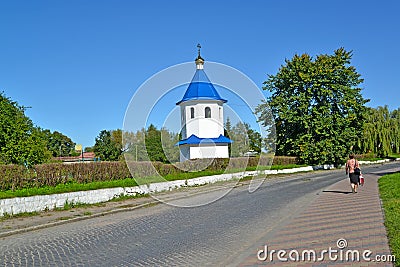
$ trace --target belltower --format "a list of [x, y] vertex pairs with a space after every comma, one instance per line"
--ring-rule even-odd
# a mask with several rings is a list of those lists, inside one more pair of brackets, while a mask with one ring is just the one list
[[208, 158], [229, 158], [228, 144], [232, 142], [230, 139], [224, 136], [223, 111], [223, 104], [228, 102], [220, 96], [215, 88], [208, 78], [204, 70], [204, 64], [205, 60], [201, 57], [200, 52], [201, 47], [198, 43], [198, 55], [195, 60], [196, 68], [195, 74], [182, 99], [175, 104], [180, 105], [181, 121], [181, 127], [182, 139], [178, 143], [180, 150], [180, 161], [184, 161], [189, 159]]

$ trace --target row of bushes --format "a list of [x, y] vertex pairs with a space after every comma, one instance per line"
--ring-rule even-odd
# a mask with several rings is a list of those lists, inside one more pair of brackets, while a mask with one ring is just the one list
[[97, 181], [107, 181], [124, 179], [133, 176], [133, 178], [154, 176], [158, 174], [163, 176], [170, 175], [176, 175], [185, 172], [192, 172], [202, 170], [213, 171], [230, 170], [228, 169], [236, 170], [259, 165], [264, 166], [269, 166], [272, 162], [277, 165], [297, 164], [297, 159], [293, 157], [263, 157], [259, 158], [242, 158], [203, 160], [188, 161], [174, 165], [157, 162], [99, 162], [68, 164], [56, 163], [36, 165], [28, 169], [23, 166], [17, 165], [0, 165], [0, 190], [13, 190], [36, 187], [53, 186], [74, 182], [77, 183], [85, 183]]

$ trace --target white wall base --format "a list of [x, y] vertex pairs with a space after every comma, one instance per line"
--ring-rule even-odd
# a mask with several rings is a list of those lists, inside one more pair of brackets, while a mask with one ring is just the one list
[[228, 145], [226, 144], [213, 144], [205, 145], [207, 144], [203, 144], [199, 145], [184, 145], [180, 146], [180, 160], [181, 162], [185, 161], [189, 159], [193, 159], [214, 158], [229, 158], [229, 152]]

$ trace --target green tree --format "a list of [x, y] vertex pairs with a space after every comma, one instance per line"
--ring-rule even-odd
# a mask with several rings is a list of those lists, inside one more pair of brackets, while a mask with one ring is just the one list
[[145, 136], [146, 132], [145, 128], [141, 128], [143, 129], [137, 131], [136, 133], [132, 132], [125, 131], [123, 134], [123, 145], [126, 149], [125, 151], [126, 155], [125, 155], [129, 160], [136, 161], [147, 161], [149, 160], [147, 155], [145, 141]]
[[400, 153], [400, 108], [398, 108], [398, 109], [391, 112], [391, 129], [392, 129], [391, 133], [392, 137], [391, 144], [392, 151], [390, 152], [398, 154]]
[[122, 142], [119, 138], [122, 138], [121, 130], [113, 130], [115, 131], [102, 130], [95, 140], [95, 144], [93, 150], [98, 158], [99, 156], [101, 160], [110, 161], [114, 161], [119, 160], [121, 155], [123, 151], [121, 146]]
[[281, 67], [276, 75], [270, 75], [264, 83], [264, 89], [272, 93], [268, 99], [257, 107], [256, 111], [259, 115], [259, 119], [266, 126], [276, 123], [276, 155], [298, 156], [302, 162], [309, 164], [316, 164], [333, 163], [337, 165], [343, 162], [350, 150], [356, 143], [362, 132], [362, 127], [366, 113], [365, 105], [369, 100], [364, 99], [358, 86], [364, 81], [354, 67], [350, 65], [352, 54], [344, 49], [344, 47], [334, 51], [333, 55], [319, 55], [314, 59], [306, 54], [296, 55], [290, 60], [285, 60], [286, 64]]
[[67, 136], [57, 131], [51, 132], [52, 131], [45, 129], [47, 130], [42, 130], [43, 134], [45, 137], [47, 144], [47, 149], [51, 152], [53, 157], [57, 157], [61, 156], [63, 157], [67, 156], [70, 156], [73, 151], [74, 151], [75, 143]]
[[262, 145], [262, 137], [260, 133], [250, 128], [250, 125], [247, 123], [245, 123], [245, 126], [247, 133], [249, 144], [249, 149], [254, 151], [258, 153], [261, 153]]
[[91, 147], [86, 147], [84, 148], [84, 152], [94, 152], [94, 147], [93, 146]]
[[179, 141], [179, 134], [174, 133], [169, 131], [167, 128], [163, 127], [160, 131], [161, 141], [164, 155], [165, 155], [167, 164], [168, 163], [172, 163], [179, 162], [180, 153], [179, 148], [179, 147], [174, 145]]
[[0, 163], [5, 164], [22, 164], [30, 166], [34, 164], [46, 162], [51, 157], [46, 147], [45, 137], [42, 133], [25, 114], [25, 108], [18, 105], [18, 103], [6, 97], [1, 92], [0, 97]]
[[[230, 135], [232, 131], [232, 127], [231, 122], [229, 117], [227, 117], [224, 127], [224, 136], [225, 136], [231, 139]], [[230, 143], [229, 142], [228, 147], [229, 155], [231, 155], [232, 148], [232, 144]]]
[[146, 129], [143, 128], [135, 133], [131, 132], [124, 132], [123, 144], [126, 149], [125, 155], [128, 160], [137, 161], [157, 161], [165, 163], [170, 163], [179, 161], [179, 147], [174, 145], [179, 141], [179, 134], [171, 132], [166, 128], [162, 128], [159, 130], [152, 124]]
[[229, 136], [233, 142], [231, 145], [231, 156], [233, 157], [237, 157], [245, 155], [243, 154], [249, 151], [249, 138], [247, 132], [246, 124], [241, 122], [239, 122], [233, 126], [229, 134]]
[[224, 129], [224, 135], [230, 138], [234, 142], [229, 145], [229, 149], [231, 157], [239, 157], [244, 155], [248, 151], [252, 150], [256, 152], [261, 153], [262, 145], [262, 138], [261, 134], [253, 129], [251, 129], [250, 124], [241, 122], [239, 122], [232, 126], [231, 122], [228, 118], [225, 124]]
[[122, 154], [125, 150], [123, 146], [122, 139], [122, 135], [123, 133], [121, 129], [119, 129], [111, 131], [111, 139], [117, 151], [118, 149], [119, 153], [119, 159], [121, 159], [121, 156]]
[[146, 131], [145, 138], [145, 143], [148, 156], [151, 161], [167, 162], [167, 158], [164, 153], [162, 144], [161, 139], [161, 131], [160, 131], [152, 124], [151, 124]]
[[388, 106], [373, 108], [369, 108], [363, 128], [362, 138], [360, 138], [357, 147], [361, 153], [370, 153], [372, 152], [380, 157], [386, 157], [393, 153], [399, 153], [400, 149], [400, 109], [390, 112]]

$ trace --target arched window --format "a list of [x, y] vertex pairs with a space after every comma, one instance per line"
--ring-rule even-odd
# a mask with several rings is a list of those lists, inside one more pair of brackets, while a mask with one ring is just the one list
[[190, 114], [191, 114], [190, 118], [193, 119], [195, 116], [195, 111], [193, 107], [191, 107], [190, 110]]
[[211, 111], [210, 107], [206, 107], [205, 110], [205, 118], [211, 118]]

